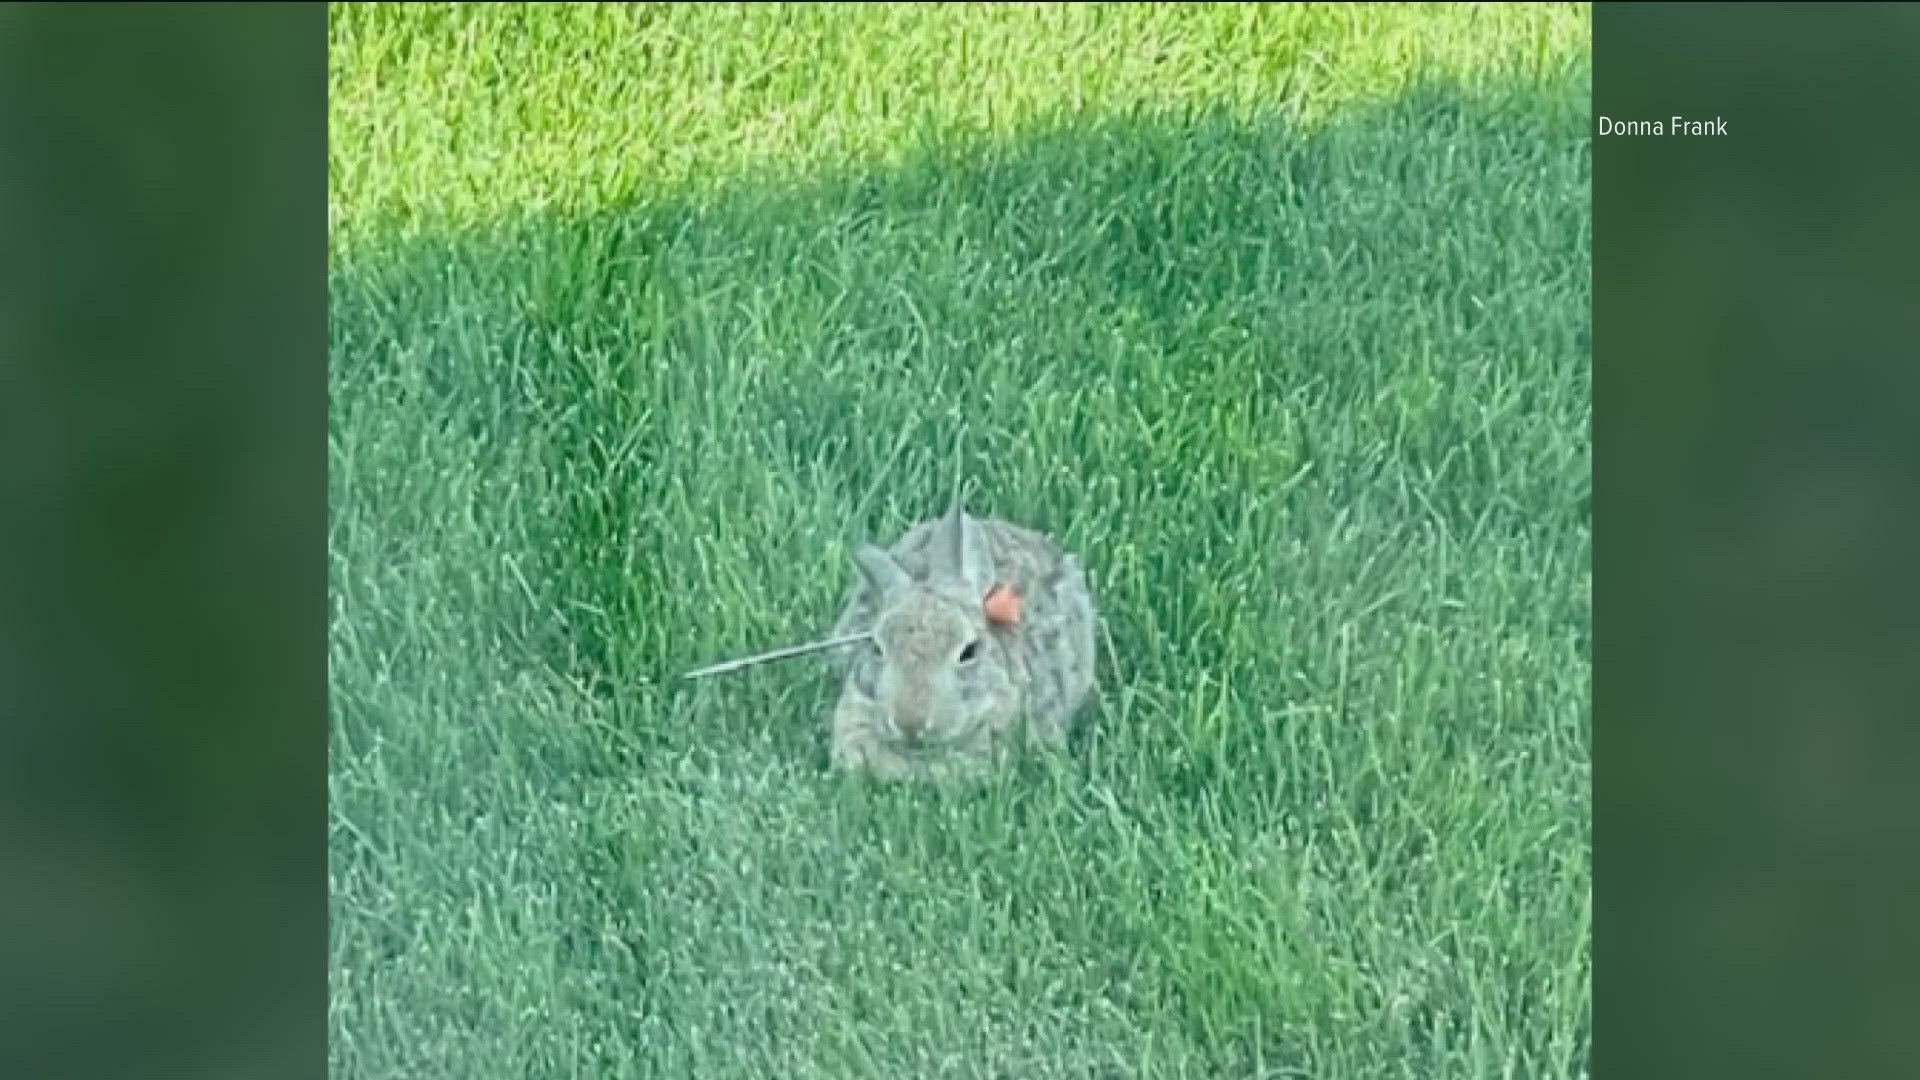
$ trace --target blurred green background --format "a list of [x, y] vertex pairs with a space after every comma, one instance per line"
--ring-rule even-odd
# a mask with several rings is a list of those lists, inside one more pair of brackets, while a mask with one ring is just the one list
[[324, 1067], [325, 957], [325, 10], [295, 6], [70, 8], [19, 3], [0, 9], [0, 867], [0, 1073], [16, 1076], [317, 1076]]
[[1913, 255], [1920, 238], [1920, 147], [1906, 134], [1920, 13], [1909, 7], [1779, 5], [1738, 11], [1695, 6], [1604, 5], [1596, 15], [1595, 114], [1615, 117], [1724, 116], [1726, 138], [1596, 139], [1594, 159], [1596, 602], [1595, 774], [1597, 1062], [1608, 1074], [1698, 1076], [1895, 1076], [1915, 1073], [1912, 899], [1920, 894], [1912, 778], [1920, 745], [1911, 538], [1916, 534], [1919, 277]]

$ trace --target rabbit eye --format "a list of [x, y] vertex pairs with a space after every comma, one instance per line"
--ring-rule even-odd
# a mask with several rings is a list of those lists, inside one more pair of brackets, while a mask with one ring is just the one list
[[959, 660], [963, 663], [968, 663], [974, 660], [977, 654], [978, 648], [978, 639], [967, 642], [959, 652]]

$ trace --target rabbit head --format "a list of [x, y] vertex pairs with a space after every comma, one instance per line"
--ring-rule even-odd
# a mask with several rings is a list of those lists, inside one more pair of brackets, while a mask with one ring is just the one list
[[1016, 597], [996, 587], [991, 549], [981, 523], [963, 514], [956, 502], [953, 512], [933, 525], [917, 574], [893, 554], [866, 543], [852, 553], [874, 616], [869, 640], [860, 643], [846, 665], [846, 682], [834, 721], [845, 742], [873, 751], [865, 756], [901, 764], [906, 758], [980, 751], [1019, 714], [1022, 694], [1007, 644], [1020, 614]]

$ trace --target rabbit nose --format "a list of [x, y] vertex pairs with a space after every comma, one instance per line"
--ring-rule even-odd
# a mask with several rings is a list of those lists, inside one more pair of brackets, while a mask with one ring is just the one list
[[895, 733], [908, 740], [917, 740], [923, 733], [926, 727], [926, 719], [924, 714], [909, 712], [894, 712], [890, 717]]

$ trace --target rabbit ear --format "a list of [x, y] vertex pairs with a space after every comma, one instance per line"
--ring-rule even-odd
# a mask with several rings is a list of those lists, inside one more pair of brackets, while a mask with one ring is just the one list
[[962, 583], [973, 596], [984, 597], [993, 582], [993, 569], [987, 539], [981, 525], [963, 512], [960, 489], [956, 486], [955, 498], [949, 515], [942, 521], [933, 548], [938, 570], [942, 576]]
[[858, 569], [876, 591], [885, 596], [911, 585], [910, 575], [886, 552], [871, 544], [861, 544], [853, 550], [852, 557]]

